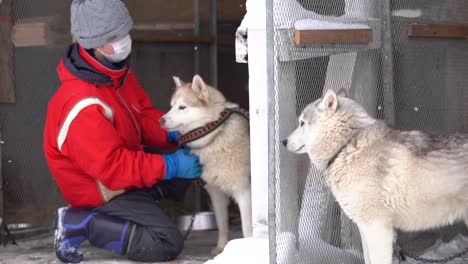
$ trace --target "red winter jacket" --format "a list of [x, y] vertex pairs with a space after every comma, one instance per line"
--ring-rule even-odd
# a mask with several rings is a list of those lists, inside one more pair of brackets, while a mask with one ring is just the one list
[[66, 200], [74, 207], [93, 207], [101, 205], [106, 201], [128, 189], [150, 187], [163, 178], [165, 173], [165, 164], [161, 155], [145, 153], [142, 149], [142, 145], [164, 148], [175, 147], [168, 140], [167, 132], [159, 126], [159, 120], [163, 113], [152, 107], [148, 97], [125, 62], [122, 63], [123, 70], [113, 70], [100, 63], [78, 44], [70, 46], [66, 57], [62, 59], [58, 67], [58, 73], [62, 84], [49, 102], [44, 133], [44, 149], [49, 168]]

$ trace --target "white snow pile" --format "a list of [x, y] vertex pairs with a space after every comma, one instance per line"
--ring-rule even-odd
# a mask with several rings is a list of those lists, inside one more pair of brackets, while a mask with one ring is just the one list
[[235, 239], [230, 241], [225, 247], [223, 252], [211, 260], [209, 260], [204, 264], [237, 264], [241, 263], [250, 264], [258, 264], [269, 263], [269, 240], [267, 239], [245, 238], [240, 239]]
[[352, 23], [332, 22], [319, 20], [309, 19], [305, 19], [303, 20], [299, 20], [295, 22], [295, 26], [294, 26], [296, 30], [332, 30], [353, 29], [370, 29], [370, 28], [367, 24]]

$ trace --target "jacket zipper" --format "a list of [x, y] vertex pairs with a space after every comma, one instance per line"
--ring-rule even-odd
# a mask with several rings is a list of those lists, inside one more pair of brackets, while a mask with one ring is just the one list
[[117, 93], [119, 97], [119, 98], [122, 102], [127, 110], [129, 112], [133, 122], [136, 128], [138, 135], [139, 141], [141, 144], [142, 140], [141, 137], [141, 133], [138, 125], [134, 116], [129, 107], [126, 103], [122, 97], [120, 93], [120, 88], [117, 89]]

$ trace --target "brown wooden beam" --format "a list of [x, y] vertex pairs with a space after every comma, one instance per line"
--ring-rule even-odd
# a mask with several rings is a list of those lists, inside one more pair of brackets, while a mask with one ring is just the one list
[[8, 15], [0, 14], [0, 23], [11, 23], [11, 15]]
[[131, 34], [133, 40], [137, 42], [170, 43], [200, 43], [209, 44], [213, 42], [214, 38], [210, 36], [205, 36], [183, 35], [168, 35], [154, 34], [153, 32], [149, 32], [133, 31]]
[[12, 0], [4, 0], [0, 7], [0, 103], [13, 103], [16, 101], [15, 92], [14, 69], [13, 58], [13, 45], [10, 36], [12, 28], [11, 19], [11, 12]]
[[370, 43], [372, 40], [372, 29], [333, 29], [331, 30], [295, 30], [295, 41], [296, 45], [323, 44], [355, 44]]
[[[61, 47], [71, 45], [71, 35], [69, 32], [69, 24], [58, 17], [37, 17], [37, 18], [18, 20], [14, 25], [11, 37], [15, 47], [32, 47], [36, 46], [51, 47]], [[135, 23], [131, 33], [133, 41], [142, 42], [180, 43], [212, 43], [215, 39], [210, 36], [197, 36], [186, 34], [182, 35], [172, 34], [167, 34], [167, 32], [182, 31], [187, 32], [191, 32], [193, 28], [193, 24], [189, 23]]]
[[412, 23], [408, 35], [408, 36], [413, 37], [422, 37], [445, 38], [468, 38], [468, 26], [464, 25], [458, 25], [436, 24], [424, 24]]
[[[132, 31], [132, 38], [135, 42], [139, 42], [166, 43], [190, 43], [211, 44], [215, 41], [214, 37], [210, 36], [203, 35], [199, 36], [189, 35], [170, 35], [154, 34], [150, 32]], [[234, 34], [230, 35], [231, 34], [222, 34], [217, 36], [217, 44], [224, 46], [235, 46], [235, 39]]]
[[193, 23], [134, 23], [133, 30], [150, 31], [171, 31], [184, 30], [188, 30], [193, 31], [193, 30], [195, 26]]
[[[167, 22], [188, 23], [193, 23], [194, 19], [194, 1], [186, 0], [132, 0], [130, 1], [125, 1], [135, 23], [146, 23], [149, 21]], [[245, 14], [246, 10], [245, 6], [246, 0], [217, 0], [217, 20], [223, 22], [233, 22], [240, 23]], [[209, 0], [201, 0], [199, 8], [201, 21], [207, 21], [210, 14], [209, 13]]]
[[70, 25], [68, 21], [66, 21], [64, 17], [58, 16], [50, 16], [48, 17], [37, 17], [17, 20], [13, 27], [11, 38], [15, 47], [32, 47], [36, 46], [53, 47], [60, 47], [67, 46], [72, 43], [72, 40], [70, 32]]

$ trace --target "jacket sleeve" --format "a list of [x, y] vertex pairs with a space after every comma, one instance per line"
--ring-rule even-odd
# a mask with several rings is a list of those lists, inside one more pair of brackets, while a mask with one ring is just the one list
[[150, 187], [163, 178], [165, 171], [165, 164], [162, 156], [138, 151], [127, 149], [119, 136], [112, 123], [104, 114], [103, 108], [99, 105], [92, 105], [81, 110], [70, 125], [64, 141], [61, 148], [61, 153], [77, 163], [80, 168], [89, 175], [97, 179], [110, 190]]
[[177, 147], [179, 145], [169, 142], [168, 133], [164, 128], [162, 128], [159, 122], [160, 118], [164, 115], [164, 113], [152, 106], [150, 99], [144, 90], [138, 82], [134, 75], [131, 71], [128, 76], [128, 77], [132, 83], [136, 84], [134, 89], [135, 93], [138, 98], [140, 109], [138, 114], [140, 123], [142, 127], [142, 143], [153, 147], [166, 149], [173, 148]]

